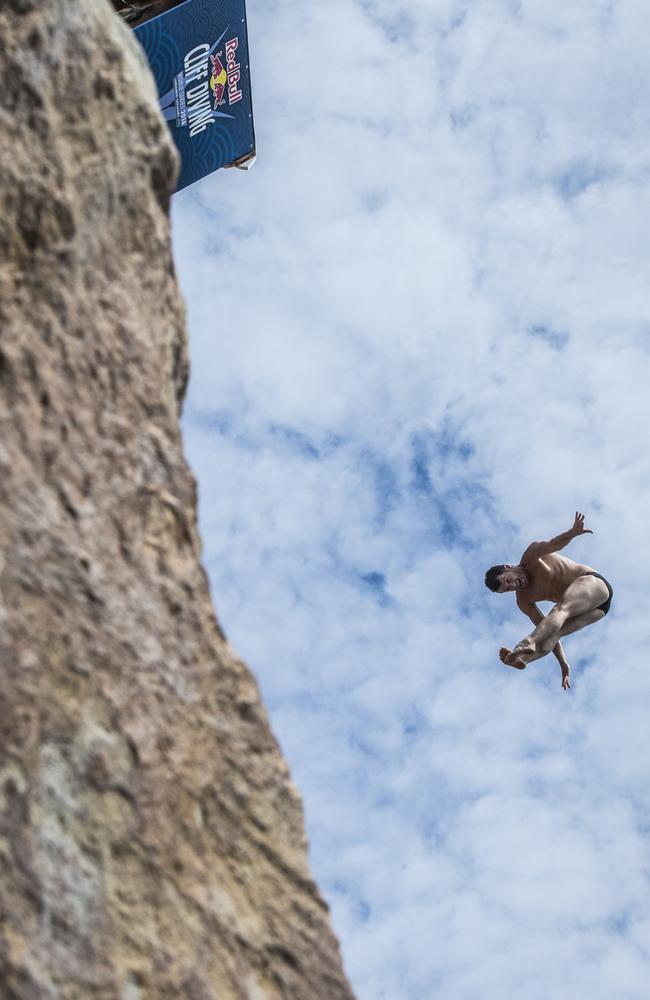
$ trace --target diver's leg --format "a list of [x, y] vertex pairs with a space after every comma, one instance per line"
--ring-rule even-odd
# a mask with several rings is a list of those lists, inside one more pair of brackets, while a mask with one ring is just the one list
[[[559, 637], [546, 640], [539, 644], [531, 654], [525, 653], [516, 654], [504, 648], [500, 652], [500, 656], [503, 662], [521, 669], [526, 665], [550, 653], [560, 639], [602, 619], [606, 614], [599, 607], [583, 614], [567, 620], [560, 630]], [[516, 662], [510, 662], [510, 658], [514, 655]]]
[[[583, 628], [604, 618], [606, 613], [599, 606], [592, 610], [568, 619], [560, 630], [559, 639], [574, 633]], [[547, 652], [553, 651], [553, 645], [549, 645], [550, 640], [545, 640], [540, 645]]]

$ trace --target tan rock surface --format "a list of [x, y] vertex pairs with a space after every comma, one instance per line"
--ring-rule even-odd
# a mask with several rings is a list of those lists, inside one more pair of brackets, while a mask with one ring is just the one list
[[156, 105], [152, 81], [134, 40], [104, 0], [4, 0], [0, 10], [0, 780], [0, 996], [5, 1000], [280, 1000], [351, 1000], [326, 910], [308, 870], [301, 808], [250, 673], [226, 644], [211, 607], [196, 528], [194, 483], [182, 456], [178, 415], [187, 375], [185, 321], [170, 253], [168, 205], [176, 158]]

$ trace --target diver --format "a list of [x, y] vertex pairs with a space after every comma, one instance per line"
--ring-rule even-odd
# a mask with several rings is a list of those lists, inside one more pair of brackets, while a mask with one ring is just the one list
[[[492, 592], [501, 593], [515, 591], [518, 608], [528, 616], [536, 628], [512, 649], [502, 647], [499, 656], [504, 664], [523, 670], [531, 662], [553, 652], [561, 667], [563, 689], [570, 689], [570, 667], [563, 650], [560, 639], [602, 619], [609, 611], [613, 592], [610, 584], [603, 576], [587, 565], [577, 563], [556, 553], [579, 535], [594, 533], [584, 527], [584, 514], [576, 512], [573, 527], [546, 542], [533, 542], [527, 548], [516, 566], [508, 564], [492, 566], [486, 573], [485, 584]], [[554, 606], [545, 617], [535, 603], [541, 600], [553, 601]]]

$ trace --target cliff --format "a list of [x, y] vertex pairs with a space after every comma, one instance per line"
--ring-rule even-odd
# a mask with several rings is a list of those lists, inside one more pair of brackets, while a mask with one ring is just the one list
[[0, 11], [0, 577], [0, 995], [7, 1000], [320, 1000], [352, 1000], [323, 902], [308, 870], [301, 804], [272, 734], [253, 677], [224, 640], [211, 606], [196, 527], [194, 482], [182, 455], [178, 417], [188, 371], [184, 315], [170, 252], [168, 206], [177, 163], [145, 63], [134, 40], [105, 0], [5, 0]]

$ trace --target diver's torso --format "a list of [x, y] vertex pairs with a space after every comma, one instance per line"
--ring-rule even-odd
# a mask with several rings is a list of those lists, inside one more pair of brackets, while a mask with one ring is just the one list
[[541, 600], [547, 600], [555, 603], [560, 600], [571, 583], [585, 574], [594, 572], [593, 568], [583, 564], [579, 564], [556, 553], [552, 553], [541, 557], [533, 557], [521, 562], [529, 580], [529, 585], [518, 592], [523, 599], [530, 602]]

